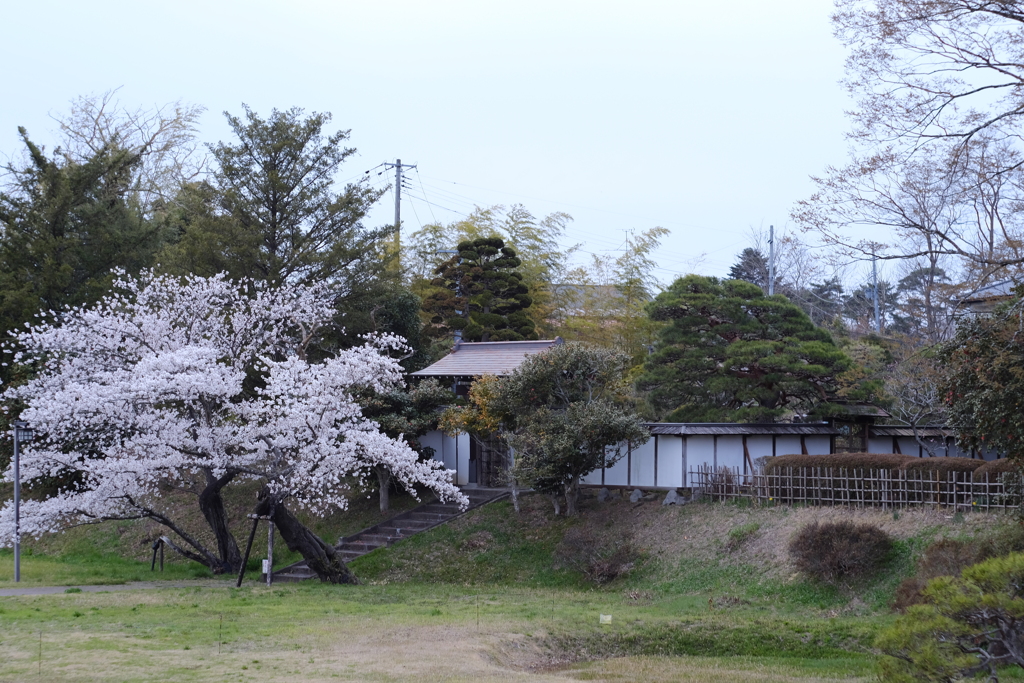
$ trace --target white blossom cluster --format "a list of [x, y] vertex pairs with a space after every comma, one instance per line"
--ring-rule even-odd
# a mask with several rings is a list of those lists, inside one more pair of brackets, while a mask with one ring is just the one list
[[[25, 406], [19, 417], [35, 428], [36, 438], [22, 448], [21, 473], [23, 483], [49, 476], [68, 483], [46, 500], [24, 500], [21, 509], [21, 533], [33, 535], [99, 519], [144, 517], [157, 508], [161, 490], [182, 485], [202, 472], [263, 481], [274, 494], [320, 514], [346, 506], [352, 483], [368, 477], [373, 465], [385, 465], [403, 485], [429, 487], [444, 500], [467, 502], [438, 462], [422, 462], [404, 440], [385, 437], [373, 421], [364, 418], [351, 395], [355, 389], [386, 390], [402, 383], [402, 369], [387, 353], [404, 348], [403, 339], [379, 335], [321, 362], [308, 362], [305, 350], [317, 331], [334, 313], [326, 290], [310, 287], [261, 288], [250, 282], [235, 283], [223, 277], [181, 279], [146, 273], [136, 279], [120, 276], [113, 292], [95, 306], [43, 317], [43, 322], [16, 333], [20, 353], [13, 360], [36, 367], [34, 379], [3, 392], [6, 402], [19, 401]], [[0, 510], [0, 545], [13, 542], [13, 509], [10, 502]]]

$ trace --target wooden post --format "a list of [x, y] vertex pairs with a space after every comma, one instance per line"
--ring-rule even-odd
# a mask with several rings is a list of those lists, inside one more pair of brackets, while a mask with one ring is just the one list
[[249, 558], [255, 535], [257, 528], [259, 517], [255, 515], [248, 516], [253, 520], [253, 525], [248, 540], [245, 553], [240, 567], [236, 587], [237, 588], [241, 586], [244, 576], [246, 565]]
[[268, 539], [267, 562], [266, 584], [268, 587], [272, 585], [273, 563], [274, 528], [274, 524], [272, 521], [268, 521]]

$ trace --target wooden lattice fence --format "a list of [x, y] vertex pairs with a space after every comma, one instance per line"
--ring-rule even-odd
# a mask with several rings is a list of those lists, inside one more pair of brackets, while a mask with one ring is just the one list
[[766, 473], [743, 474], [738, 469], [703, 466], [689, 472], [691, 486], [704, 496], [716, 500], [745, 498], [762, 503], [863, 506], [901, 508], [924, 505], [980, 509], [1007, 509], [1020, 507], [1020, 487], [1013, 485], [1006, 474], [984, 474], [976, 481], [972, 472], [819, 468], [785, 468]]

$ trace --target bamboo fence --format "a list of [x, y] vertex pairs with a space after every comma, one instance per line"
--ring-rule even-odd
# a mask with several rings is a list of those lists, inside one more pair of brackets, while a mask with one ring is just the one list
[[1019, 493], [1006, 490], [1004, 474], [984, 475], [976, 481], [972, 472], [943, 472], [911, 470], [817, 468], [793, 468], [777, 469], [770, 473], [743, 474], [736, 468], [702, 466], [689, 472], [691, 485], [695, 491], [714, 500], [747, 499], [760, 503], [819, 505], [838, 505], [862, 507], [901, 508], [927, 505], [989, 510], [1017, 508], [1021, 504]]

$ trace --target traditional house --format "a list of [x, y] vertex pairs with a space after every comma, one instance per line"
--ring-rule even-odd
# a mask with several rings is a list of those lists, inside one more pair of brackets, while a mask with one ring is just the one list
[[[410, 374], [414, 377], [434, 377], [449, 383], [457, 396], [466, 396], [473, 381], [485, 375], [504, 376], [511, 374], [528, 356], [536, 354], [563, 342], [560, 336], [553, 340], [480, 342], [456, 342], [450, 354], [424, 369]], [[492, 486], [501, 484], [499, 474], [503, 469], [507, 455], [502, 445], [494, 439], [461, 434], [454, 438], [435, 430], [420, 438], [422, 445], [434, 449], [436, 459], [455, 472], [455, 483], [459, 485], [472, 484]]]

